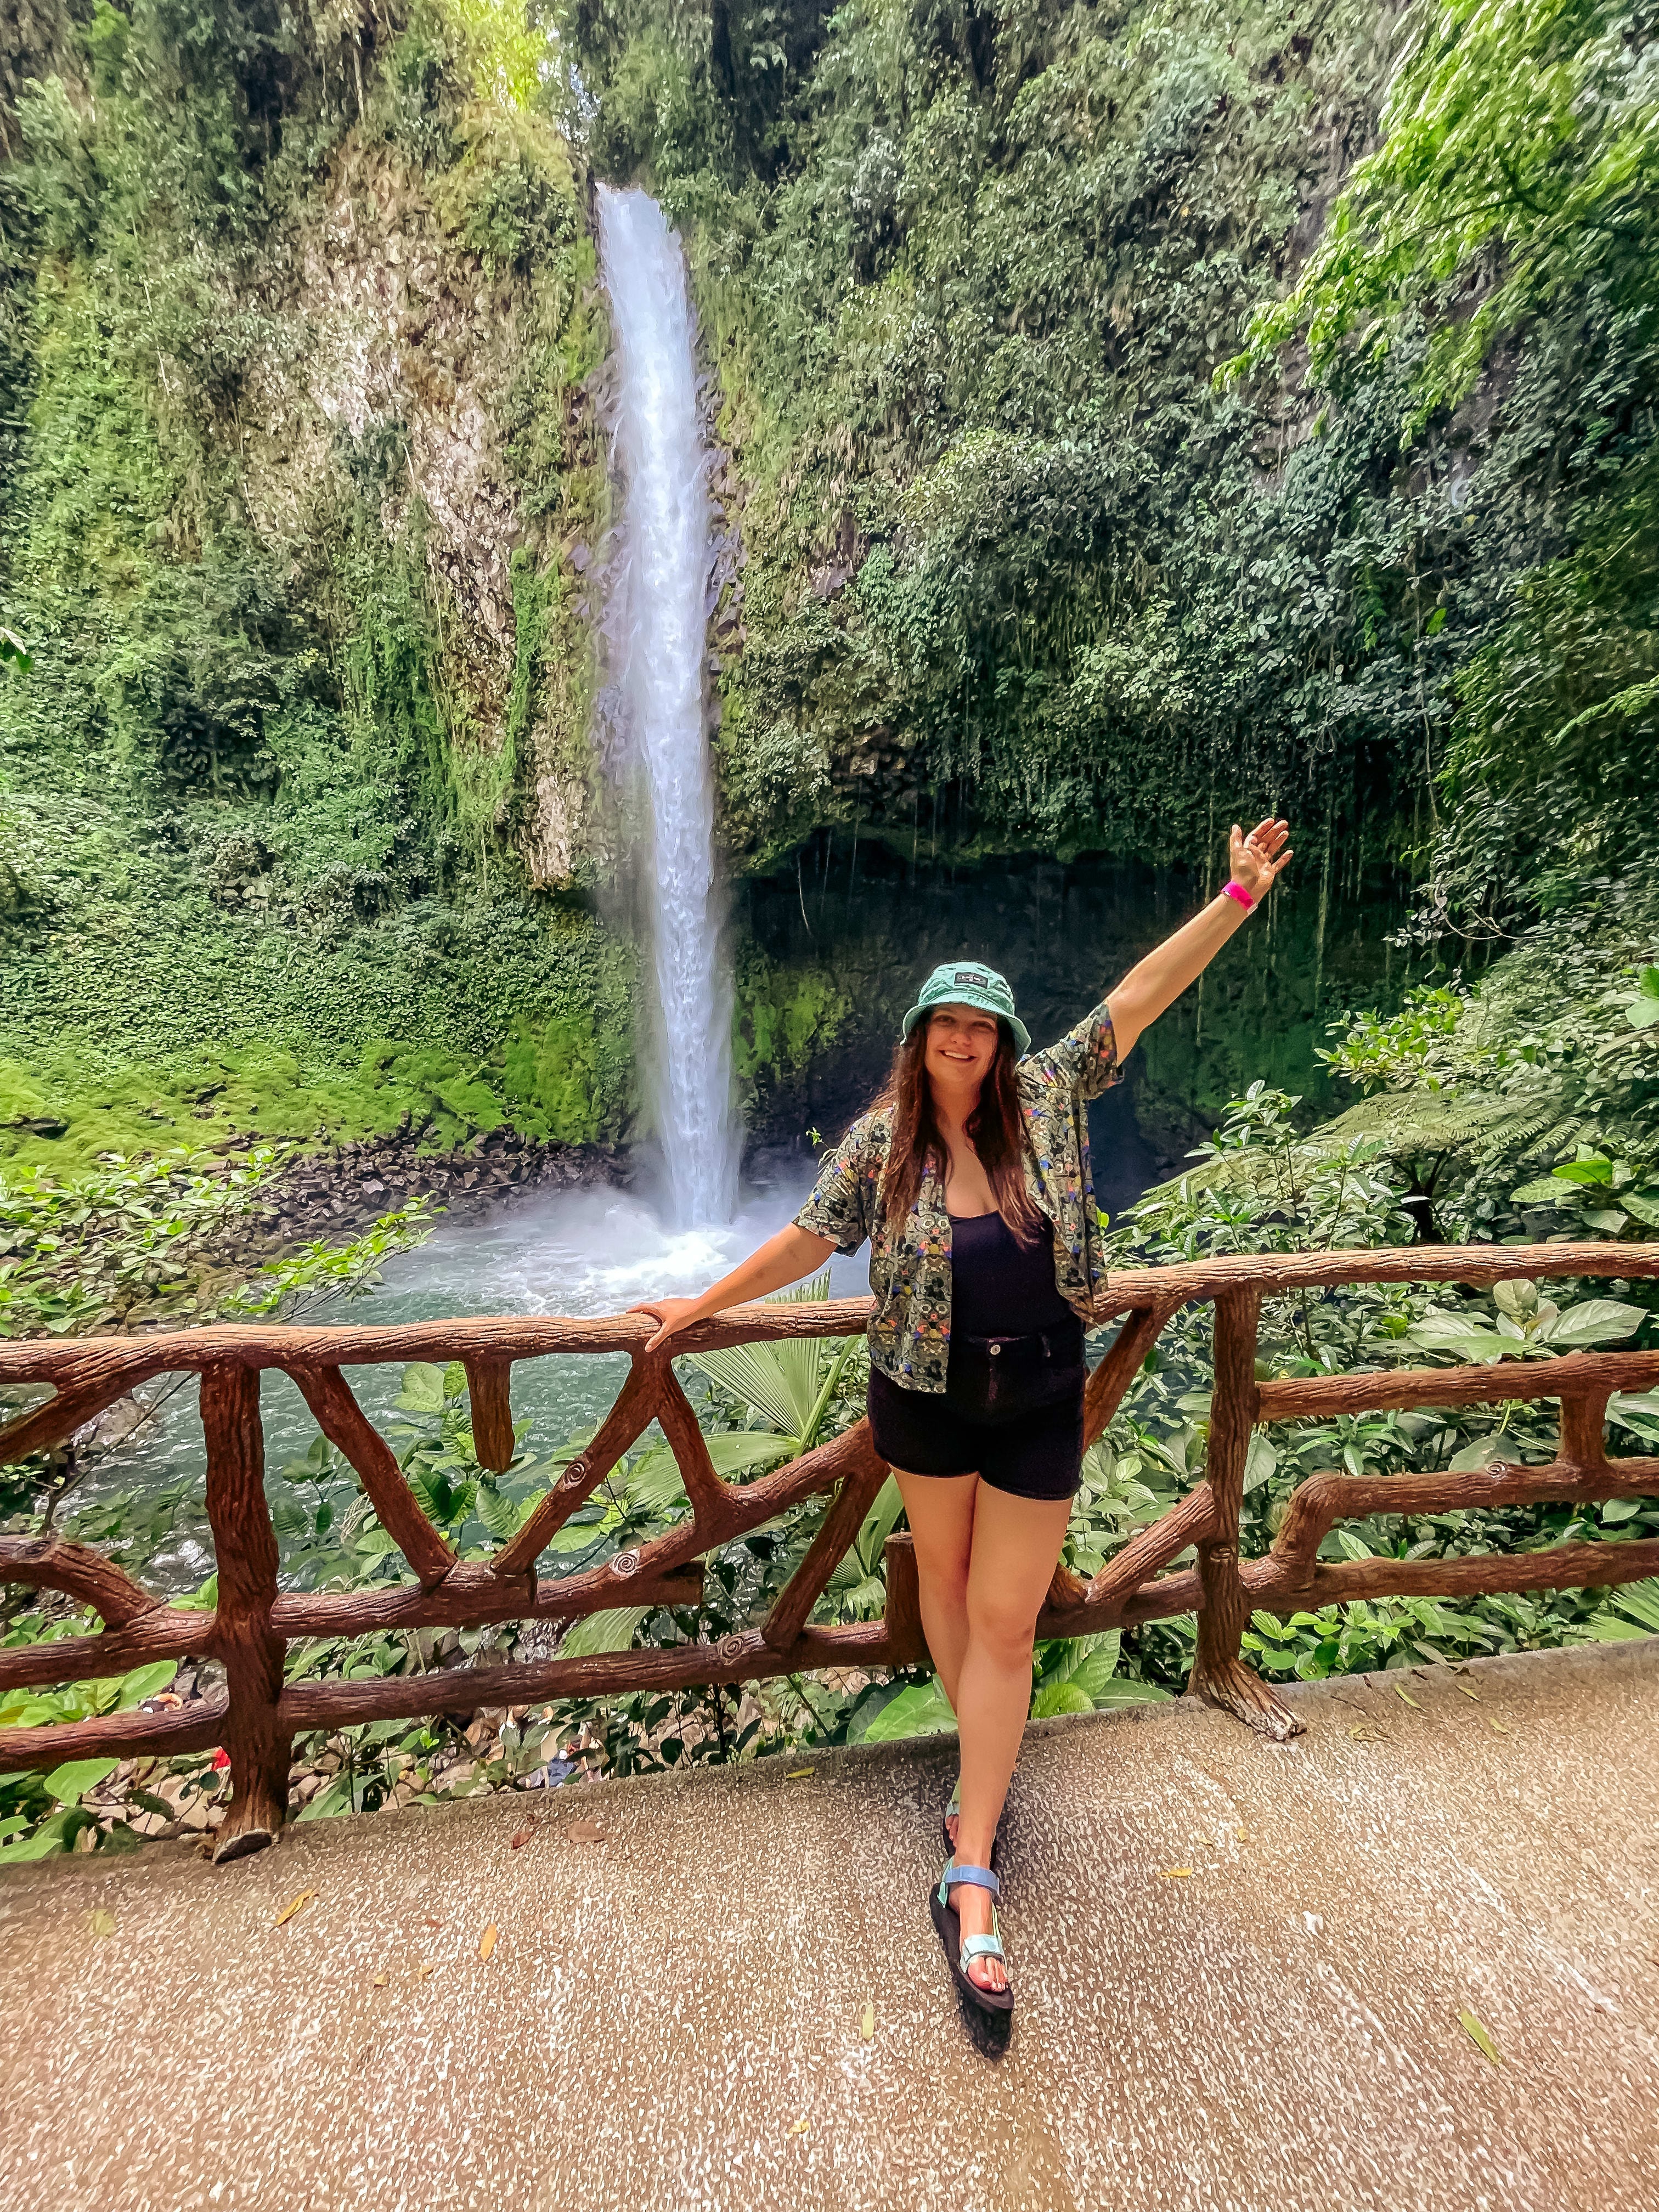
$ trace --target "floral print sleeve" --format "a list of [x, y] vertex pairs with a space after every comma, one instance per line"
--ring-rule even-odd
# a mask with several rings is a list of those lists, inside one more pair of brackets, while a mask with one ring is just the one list
[[1097, 1097], [1121, 1079], [1113, 1024], [1107, 1003], [1103, 1001], [1054, 1045], [1029, 1055], [1021, 1064], [1022, 1075], [1060, 1087], [1085, 1101]]
[[872, 1141], [872, 1117], [866, 1115], [853, 1124], [832, 1153], [825, 1158], [812, 1191], [793, 1224], [832, 1243], [840, 1253], [851, 1255], [871, 1236], [874, 1224], [877, 1189], [885, 1151]]

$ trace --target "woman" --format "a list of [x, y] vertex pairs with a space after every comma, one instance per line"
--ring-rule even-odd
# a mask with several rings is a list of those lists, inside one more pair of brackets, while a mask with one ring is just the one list
[[698, 1298], [660, 1298], [635, 1308], [659, 1319], [653, 1350], [694, 1322], [806, 1278], [830, 1256], [871, 1243], [870, 1417], [874, 1443], [898, 1481], [913, 1538], [927, 1645], [959, 1723], [960, 1771], [944, 1828], [951, 1855], [933, 1900], [933, 1913], [957, 1984], [987, 2011], [1008, 2012], [1013, 2002], [994, 1904], [995, 1835], [1029, 1710], [1035, 1625], [1061, 1549], [1083, 1454], [1084, 1326], [1105, 1273], [1089, 1170], [1085, 1103], [1119, 1079], [1122, 1057], [1238, 929], [1290, 860], [1286, 823], [1270, 818], [1229, 840], [1232, 879], [1205, 908], [1133, 969], [1108, 999], [1054, 1048], [1033, 1054], [1005, 979], [970, 960], [936, 968], [905, 1019], [889, 1086], [838, 1145], [795, 1221]]

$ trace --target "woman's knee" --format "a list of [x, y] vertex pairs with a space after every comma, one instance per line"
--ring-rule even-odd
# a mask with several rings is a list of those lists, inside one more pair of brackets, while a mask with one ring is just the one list
[[1012, 1665], [1029, 1661], [1034, 1645], [1036, 1615], [980, 1595], [969, 1589], [967, 1596], [969, 1638], [999, 1658]]

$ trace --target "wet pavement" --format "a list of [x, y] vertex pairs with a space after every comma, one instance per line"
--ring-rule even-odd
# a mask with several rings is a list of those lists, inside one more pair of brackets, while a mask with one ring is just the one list
[[1659, 1644], [1638, 1643], [1295, 1689], [1308, 1735], [1279, 1747], [1188, 1703], [1039, 1724], [1030, 1733], [1004, 1833], [1005, 1922], [1019, 1998], [1006, 2045], [968, 2030], [926, 1912], [953, 1749], [950, 1739], [294, 1828], [271, 1852], [216, 1869], [184, 1844], [22, 1868], [0, 1878], [0, 2202], [11, 2212], [532, 2209], [944, 2208], [945, 2212], [1653, 2212], [1659, 2201]]

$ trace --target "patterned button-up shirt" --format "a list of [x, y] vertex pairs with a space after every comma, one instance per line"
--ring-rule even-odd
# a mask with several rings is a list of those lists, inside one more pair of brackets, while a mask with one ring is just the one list
[[[855, 1121], [827, 1160], [796, 1224], [849, 1255], [870, 1239], [870, 1280], [877, 1304], [868, 1328], [872, 1362], [898, 1385], [939, 1394], [946, 1388], [951, 1314], [951, 1234], [943, 1181], [930, 1164], [908, 1218], [890, 1221], [878, 1196], [891, 1134], [892, 1109], [878, 1107]], [[1093, 1195], [1085, 1104], [1120, 1079], [1112, 1022], [1103, 1002], [1054, 1046], [1030, 1054], [1017, 1066], [1017, 1081], [1029, 1142], [1025, 1178], [1033, 1200], [1051, 1226], [1058, 1291], [1086, 1322], [1106, 1279], [1102, 1229]]]

